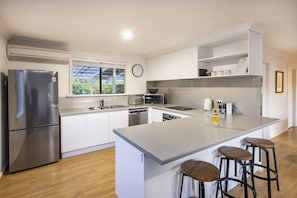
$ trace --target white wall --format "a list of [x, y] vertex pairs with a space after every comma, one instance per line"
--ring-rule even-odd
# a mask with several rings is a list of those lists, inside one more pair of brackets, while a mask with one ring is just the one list
[[58, 82], [59, 88], [59, 96], [64, 96], [68, 95], [69, 75], [69, 65], [48, 64], [40, 63], [18, 62], [20, 61], [9, 61], [8, 64], [8, 69], [32, 69], [43, 70], [58, 71], [58, 75], [59, 83]]
[[[0, 72], [8, 73], [7, 72], [7, 66], [6, 49], [6, 39], [0, 34]], [[2, 176], [3, 171], [4, 167], [2, 167], [3, 162], [2, 161], [2, 127], [2, 110], [0, 105], [0, 177]], [[1, 86], [1, 80], [0, 83], [0, 93], [2, 93]], [[0, 101], [1, 100], [1, 97], [0, 97]], [[0, 102], [1, 105], [1, 103], [1, 101]]]
[[[265, 70], [264, 85], [263, 116], [270, 117], [279, 118], [281, 122], [268, 128], [264, 133], [264, 138], [271, 138], [276, 136], [288, 129], [288, 92], [290, 87], [288, 87], [288, 67], [297, 67], [297, 59], [290, 57], [284, 55], [278, 52], [267, 47], [264, 47], [263, 60], [266, 66]], [[275, 71], [284, 71], [284, 93], [275, 93]]]
[[[59, 79], [59, 97], [69, 96], [70, 92], [70, 66], [68, 65], [49, 64], [39, 63], [34, 63], [14, 61], [9, 61], [8, 65], [8, 69], [40, 69], [47, 70], [58, 71]], [[144, 58], [138, 57], [125, 57], [126, 69], [126, 94], [141, 94], [145, 93], [146, 86], [145, 75], [145, 71], [143, 76], [139, 78], [134, 77], [131, 72], [132, 65], [137, 63], [141, 64], [145, 67], [144, 62], [145, 64]], [[120, 59], [117, 57], [107, 56], [93, 55], [91, 57], [99, 60], [103, 60], [116, 61]], [[89, 54], [84, 57], [90, 57], [90, 56]], [[78, 57], [83, 57], [82, 55]]]

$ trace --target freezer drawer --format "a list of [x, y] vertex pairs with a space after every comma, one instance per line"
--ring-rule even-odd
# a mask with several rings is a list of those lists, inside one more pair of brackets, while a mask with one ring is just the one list
[[46, 164], [53, 162], [58, 161], [60, 156], [60, 138], [59, 125], [54, 126], [44, 127], [25, 130], [13, 131], [9, 131], [9, 172], [14, 172], [31, 168]]

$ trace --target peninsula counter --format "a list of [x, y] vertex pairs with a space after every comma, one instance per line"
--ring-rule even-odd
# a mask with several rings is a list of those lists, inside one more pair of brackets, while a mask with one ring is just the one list
[[[119, 198], [170, 198], [177, 197], [178, 190], [179, 170], [181, 163], [189, 159], [195, 159], [207, 161], [218, 166], [219, 160], [217, 153], [217, 149], [221, 146], [225, 145], [242, 147], [242, 140], [246, 137], [262, 137], [262, 129], [279, 121], [273, 118], [240, 116], [229, 116], [220, 119], [219, 127], [212, 127], [211, 120], [209, 114], [202, 113], [192, 117], [162, 122], [117, 129], [113, 130], [116, 135], [116, 193]], [[209, 184], [206, 188], [208, 196], [213, 197], [214, 184]], [[185, 195], [189, 196], [191, 189], [187, 189]]]

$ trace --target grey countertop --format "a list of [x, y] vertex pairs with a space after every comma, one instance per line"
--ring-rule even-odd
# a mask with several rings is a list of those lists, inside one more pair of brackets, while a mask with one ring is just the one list
[[220, 119], [220, 123], [219, 127], [213, 127], [211, 123], [210, 115], [206, 113], [202, 113], [197, 111], [196, 116], [163, 122], [155, 123], [124, 128], [114, 130], [114, 133], [121, 137], [123, 139], [160, 164], [163, 165], [195, 153], [210, 147], [224, 142], [243, 135], [256, 130], [260, 129], [278, 122], [278, 119], [262, 117], [234, 116], [229, 116]]
[[142, 108], [153, 107], [160, 110], [173, 112], [183, 114], [192, 116], [197, 114], [197, 111], [201, 112], [199, 110], [187, 111], [181, 111], [170, 109], [168, 109], [165, 107], [176, 106], [178, 105], [168, 104], [164, 104], [166, 105], [160, 104], [161, 105], [155, 104], [151, 105], [149, 104], [145, 104], [143, 105], [132, 106], [126, 105], [128, 106], [120, 105], [123, 107], [111, 108], [101, 109], [93, 110], [89, 110], [88, 107], [82, 108], [75, 108], [59, 109], [59, 113], [61, 116], [65, 116], [83, 114], [94, 113], [105, 112], [116, 111], [127, 110], [137, 108]]
[[177, 105], [167, 104], [165, 105], [148, 105], [128, 106], [117, 108], [93, 110], [89, 110], [88, 108], [82, 108], [60, 109], [60, 115], [64, 116], [91, 113], [106, 112], [132, 109], [135, 108], [152, 107], [156, 109], [192, 116], [187, 118], [179, 119], [156, 123], [141, 125], [118, 129], [113, 132], [162, 165], [200, 151], [202, 150], [229, 140], [273, 124], [279, 121], [278, 119], [262, 117], [236, 116], [228, 116], [220, 119], [219, 127], [213, 127], [211, 123], [210, 112], [204, 112], [203, 110], [199, 109], [187, 111], [181, 111], [165, 108]]

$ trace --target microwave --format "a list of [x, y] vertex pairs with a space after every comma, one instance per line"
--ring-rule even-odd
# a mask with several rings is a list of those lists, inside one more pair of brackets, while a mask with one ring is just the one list
[[144, 97], [144, 104], [164, 104], [164, 94], [145, 94]]

